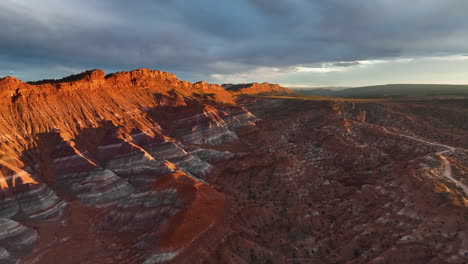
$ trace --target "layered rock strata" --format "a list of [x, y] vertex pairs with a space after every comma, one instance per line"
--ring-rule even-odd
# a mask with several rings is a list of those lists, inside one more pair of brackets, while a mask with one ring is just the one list
[[[185, 249], [204, 232], [223, 222], [224, 197], [201, 179], [212, 171], [213, 167], [209, 162], [222, 160], [233, 155], [228, 151], [212, 149], [202, 146], [237, 141], [236, 128], [253, 125], [254, 116], [234, 103], [232, 94], [220, 86], [203, 83], [193, 84], [179, 80], [172, 74], [143, 69], [106, 75], [98, 69], [62, 79], [28, 83], [9, 77], [0, 80], [1, 113], [0, 164], [0, 216], [7, 221], [21, 221], [39, 231], [23, 226], [39, 241], [35, 253], [27, 256], [26, 261], [46, 263], [61, 254], [67, 254], [69, 245], [82, 236], [72, 229], [94, 232], [83, 241], [95, 248], [86, 249], [69, 261], [80, 263], [86, 258], [93, 258], [96, 262], [103, 261], [101, 241], [114, 240], [129, 246], [125, 251], [107, 249], [107, 253], [114, 252], [114, 261], [128, 258], [140, 263], [153, 260], [156, 253], [165, 256], [183, 255]], [[25, 249], [14, 253], [1, 240], [2, 258], [13, 262], [32, 251], [34, 243], [30, 243]], [[53, 229], [58, 237], [46, 243]], [[88, 215], [91, 220], [83, 221], [79, 215]]]
[[466, 145], [466, 101], [425, 102], [421, 101], [319, 101], [248, 97], [239, 97], [219, 86], [202, 82], [193, 84], [177, 80], [174, 75], [157, 71], [141, 70], [105, 75], [102, 71], [96, 70], [58, 80], [51, 80], [27, 84], [13, 78], [3, 78], [0, 85], [0, 263], [103, 263], [465, 263], [468, 259], [466, 174], [468, 157]]

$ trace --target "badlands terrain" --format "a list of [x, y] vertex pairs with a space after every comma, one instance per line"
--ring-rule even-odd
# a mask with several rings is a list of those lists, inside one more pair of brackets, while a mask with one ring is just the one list
[[468, 263], [468, 99], [349, 99], [291, 96], [291, 91], [278, 85], [266, 84], [218, 85], [180, 81], [171, 73], [141, 69], [105, 75], [100, 69], [60, 79], [26, 83], [12, 77], [0, 78], [0, 263], [284, 263]]

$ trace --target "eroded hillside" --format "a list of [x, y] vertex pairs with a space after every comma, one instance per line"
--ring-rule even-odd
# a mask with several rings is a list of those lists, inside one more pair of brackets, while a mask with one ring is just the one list
[[374, 102], [237, 97], [220, 86], [179, 81], [174, 75], [157, 71], [143, 70], [106, 75], [97, 70], [60, 80], [26, 84], [10, 77], [0, 80], [1, 111], [0, 116], [0, 263], [96, 263], [463, 263], [468, 261], [468, 212], [467, 173], [466, 100], [428, 103], [383, 101]]

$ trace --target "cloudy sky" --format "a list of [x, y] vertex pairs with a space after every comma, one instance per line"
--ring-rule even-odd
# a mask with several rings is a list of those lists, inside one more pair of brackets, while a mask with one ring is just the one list
[[227, 0], [141, 0], [137, 1], [119, 0], [0, 0], [0, 76], [12, 75], [26, 81], [47, 78], [56, 78], [94, 68], [101, 68], [108, 72], [133, 69], [143, 67], [173, 72], [182, 79], [192, 81], [204, 80], [215, 83], [265, 81], [278, 83], [291, 87], [314, 86], [356, 86], [389, 83], [437, 83], [468, 84], [468, 0]]

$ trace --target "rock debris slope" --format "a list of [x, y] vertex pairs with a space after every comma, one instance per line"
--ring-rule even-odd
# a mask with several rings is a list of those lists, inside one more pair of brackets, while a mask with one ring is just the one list
[[464, 263], [468, 261], [468, 198], [462, 187], [467, 185], [467, 113], [465, 101], [410, 102], [376, 101], [315, 101], [235, 96], [245, 94], [288, 92], [269, 84], [234, 85], [229, 88], [202, 82], [192, 83], [180, 81], [172, 74], [143, 69], [106, 75], [98, 69], [58, 80], [24, 83], [11, 77], [0, 79], [0, 263], [203, 263]]

